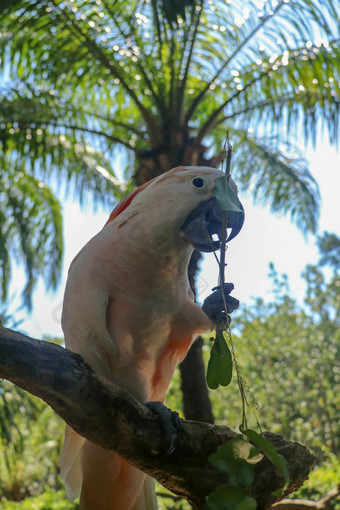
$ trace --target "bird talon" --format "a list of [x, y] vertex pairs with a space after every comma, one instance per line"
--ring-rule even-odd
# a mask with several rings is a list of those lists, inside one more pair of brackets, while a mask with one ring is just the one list
[[166, 407], [162, 402], [156, 401], [148, 402], [147, 401], [146, 405], [151, 411], [159, 417], [168, 440], [169, 440], [170, 445], [166, 453], [171, 455], [176, 448], [178, 441], [178, 432], [181, 426], [181, 421], [178, 413]]
[[232, 283], [223, 283], [223, 294], [220, 286], [212, 288], [213, 291], [211, 295], [206, 298], [203, 304], [202, 309], [208, 316], [213, 323], [220, 329], [227, 330], [232, 319], [227, 315], [231, 313], [239, 307], [239, 301], [235, 298], [229, 295], [235, 287]]

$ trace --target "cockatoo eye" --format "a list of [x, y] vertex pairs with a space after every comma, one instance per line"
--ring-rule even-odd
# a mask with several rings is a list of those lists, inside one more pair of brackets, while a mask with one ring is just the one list
[[207, 182], [206, 180], [200, 177], [194, 177], [191, 182], [192, 185], [194, 189], [200, 190], [204, 188], [206, 186]]

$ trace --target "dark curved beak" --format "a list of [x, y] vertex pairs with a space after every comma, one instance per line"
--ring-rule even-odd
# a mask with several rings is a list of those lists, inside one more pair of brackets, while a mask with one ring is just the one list
[[228, 242], [238, 235], [242, 228], [244, 223], [245, 215], [243, 206], [240, 203], [242, 211], [242, 212], [229, 211], [227, 214], [227, 228], [232, 230], [227, 238], [227, 242]]
[[[242, 212], [229, 211], [227, 213], [227, 229], [232, 229], [226, 240], [228, 242], [237, 236], [242, 228], [245, 218], [244, 209], [241, 203], [240, 204]], [[212, 214], [216, 221], [222, 224], [222, 220], [223, 212], [218, 205], [217, 201], [214, 197], [210, 199], [213, 203], [212, 210]]]
[[[200, 204], [188, 217], [184, 223], [181, 230], [187, 240], [198, 250], [204, 252], [211, 252], [220, 248], [222, 221], [223, 212], [219, 206], [215, 197], [213, 197], [208, 200]], [[241, 204], [242, 212], [229, 211], [227, 214], [227, 229], [232, 229], [226, 241], [228, 242], [238, 235], [243, 225], [245, 216], [243, 207]], [[214, 234], [218, 235], [219, 241], [213, 238]]]

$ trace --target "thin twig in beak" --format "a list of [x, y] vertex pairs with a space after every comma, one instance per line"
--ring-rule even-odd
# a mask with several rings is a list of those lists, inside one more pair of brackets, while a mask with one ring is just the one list
[[[226, 246], [227, 230], [228, 212], [223, 210], [222, 212], [221, 233], [221, 240], [220, 238], [221, 246], [221, 250], [219, 266], [219, 284], [222, 288], [225, 281], [225, 260]], [[226, 155], [226, 159], [225, 178], [228, 182], [230, 177], [230, 173], [232, 150], [232, 146], [229, 141], [229, 136], [227, 132], [227, 136], [224, 147], [224, 152]], [[227, 145], [227, 150], [225, 149]]]

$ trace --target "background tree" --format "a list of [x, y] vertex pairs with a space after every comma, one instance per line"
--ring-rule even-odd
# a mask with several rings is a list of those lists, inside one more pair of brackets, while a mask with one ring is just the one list
[[[126, 179], [132, 184], [140, 184], [176, 165], [215, 165], [227, 128], [235, 148], [235, 177], [242, 190], [252, 187], [256, 199], [270, 203], [272, 210], [289, 212], [302, 230], [315, 230], [318, 214], [318, 197], [317, 186], [304, 160], [292, 147], [284, 131], [315, 142], [319, 124], [325, 125], [333, 143], [337, 138], [339, 115], [339, 1], [271, 0], [260, 5], [256, 2], [233, 4], [216, 0], [191, 0], [180, 4], [167, 1], [70, 0], [6, 0], [1, 3], [0, 19], [3, 29], [0, 46], [3, 75], [0, 121], [0, 137], [2, 148], [2, 180], [21, 171], [20, 183], [35, 178], [38, 183], [68, 182], [80, 199], [87, 190], [98, 200], [111, 200], [125, 190], [109, 163], [119, 158]], [[33, 249], [22, 241], [23, 223], [19, 214], [12, 238], [4, 245], [8, 228], [4, 219], [0, 220], [2, 245], [0, 256], [7, 286], [9, 270], [9, 253], [20, 246], [25, 258]], [[26, 263], [28, 278], [26, 298], [37, 275], [50, 271], [54, 282], [58, 274], [56, 265], [39, 254], [39, 260], [31, 259], [31, 267]], [[60, 226], [52, 214], [48, 234], [50, 240], [61, 235]], [[61, 242], [54, 245], [54, 255], [61, 254]], [[199, 373], [196, 365], [191, 374]]]

